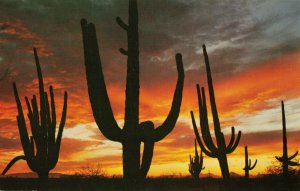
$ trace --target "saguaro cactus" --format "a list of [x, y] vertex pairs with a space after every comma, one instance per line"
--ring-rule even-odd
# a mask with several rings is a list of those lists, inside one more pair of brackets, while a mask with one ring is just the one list
[[201, 149], [207, 156], [218, 159], [222, 174], [224, 179], [230, 178], [229, 170], [228, 165], [227, 158], [227, 154], [231, 153], [235, 150], [238, 145], [241, 135], [241, 131], [238, 132], [237, 138], [235, 138], [235, 129], [233, 126], [231, 129], [231, 138], [229, 144], [226, 146], [224, 135], [221, 130], [217, 109], [214, 93], [213, 84], [209, 62], [208, 56], [207, 54], [205, 45], [203, 45], [203, 53], [205, 58], [205, 62], [207, 74], [208, 87], [209, 91], [211, 107], [214, 125], [214, 129], [216, 140], [216, 146], [214, 143], [211, 135], [210, 135], [208, 119], [206, 102], [205, 93], [204, 87], [202, 87], [200, 93], [200, 87], [197, 83], [197, 89], [199, 109], [200, 120], [200, 124], [203, 141], [203, 143], [201, 139], [199, 134], [194, 116], [193, 111], [189, 112], [191, 113], [192, 122], [195, 135]]
[[[125, 120], [123, 130], [119, 127], [114, 117], [107, 92], [102, 69], [95, 27], [94, 23], [88, 23], [85, 19], [81, 19], [81, 23], [83, 38], [84, 54], [88, 91], [94, 117], [99, 128], [105, 137], [113, 141], [121, 142], [123, 147], [123, 177], [128, 180], [131, 179], [135, 180], [139, 178], [145, 178], [150, 167], [153, 154], [154, 143], [161, 140], [171, 132], [176, 123], [180, 110], [184, 80], [184, 71], [182, 61], [182, 56], [179, 54], [176, 55], [176, 61], [178, 74], [178, 78], [173, 100], [171, 109], [166, 119], [161, 126], [154, 128], [153, 122], [147, 121], [139, 123], [139, 47], [138, 24], [138, 17], [137, 0], [129, 0], [129, 21], [127, 26], [118, 16], [116, 20], [119, 25], [127, 32], [128, 50], [120, 49], [121, 53], [128, 57], [127, 62], [126, 96], [125, 105]], [[142, 159], [140, 163], [140, 148], [142, 141], [144, 144], [144, 149]]]
[[200, 152], [200, 158], [197, 150], [197, 144], [195, 139], [195, 155], [193, 158], [190, 154], [190, 158], [189, 171], [193, 178], [198, 179], [199, 179], [199, 174], [200, 176], [201, 171], [205, 169], [205, 167], [203, 167], [203, 160], [202, 149]]
[[291, 161], [298, 155], [298, 151], [296, 151], [296, 153], [290, 157], [288, 157], [287, 141], [286, 128], [286, 123], [285, 114], [284, 103], [285, 102], [281, 101], [282, 114], [282, 118], [283, 134], [283, 155], [280, 157], [276, 156], [275, 158], [280, 162], [282, 163], [282, 170], [283, 176], [288, 177], [289, 173], [289, 166], [300, 166], [300, 162], [299, 164], [298, 161]]
[[48, 94], [44, 91], [44, 87], [42, 73], [36, 49], [34, 47], [34, 53], [37, 70], [39, 84], [40, 104], [40, 108], [38, 108], [38, 103], [35, 95], [32, 97], [30, 105], [29, 99], [25, 97], [28, 110], [28, 117], [30, 122], [32, 135], [28, 137], [28, 133], [23, 112], [22, 106], [20, 101], [16, 84], [14, 82], [13, 85], [14, 93], [18, 111], [17, 119], [19, 132], [24, 154], [16, 157], [10, 162], [2, 173], [4, 175], [14, 163], [21, 159], [26, 161], [29, 167], [32, 171], [36, 172], [41, 180], [47, 180], [49, 171], [55, 167], [58, 161], [61, 141], [67, 113], [67, 92], [64, 93], [64, 102], [62, 114], [58, 130], [57, 137], [56, 136], [56, 112], [53, 88], [54, 87], [50, 86], [50, 104], [48, 98]]
[[249, 171], [254, 169], [257, 163], [257, 160], [255, 160], [255, 162], [251, 167], [251, 159], [248, 159], [248, 150], [246, 145], [245, 148], [245, 167], [243, 169], [245, 172], [245, 178], [249, 178]]

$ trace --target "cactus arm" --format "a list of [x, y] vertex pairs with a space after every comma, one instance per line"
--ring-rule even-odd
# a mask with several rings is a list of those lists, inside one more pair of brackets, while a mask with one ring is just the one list
[[283, 162], [283, 158], [278, 156], [275, 156], [275, 157], [278, 161]]
[[30, 103], [28, 99], [28, 97], [25, 97], [26, 104], [28, 109], [28, 117], [30, 121], [31, 131], [34, 136], [34, 137], [38, 138], [40, 136], [38, 136], [39, 134], [38, 129], [39, 131], [38, 123], [35, 117], [36, 117], [30, 105]]
[[96, 122], [100, 130], [106, 138], [115, 141], [121, 141], [121, 130], [118, 125], [114, 117], [107, 92], [103, 74], [99, 52], [94, 24], [88, 24], [86, 20], [82, 18], [81, 23], [83, 37], [84, 55], [86, 70], [86, 74], [88, 86], [88, 91], [92, 108], [93, 114]]
[[253, 170], [255, 167], [257, 163], [257, 160], [255, 160], [255, 162], [251, 168], [251, 166], [249, 163], [249, 170]]
[[144, 142], [144, 148], [142, 160], [141, 167], [140, 172], [141, 170], [141, 176], [142, 178], [146, 178], [148, 171], [149, 171], [153, 156], [154, 144], [156, 143], [152, 142]]
[[47, 131], [48, 133], [49, 131], [48, 127], [49, 129], [51, 126], [51, 122], [52, 118], [51, 120], [50, 106], [47, 92], [44, 93], [45, 101], [45, 107], [46, 119], [46, 123], [48, 128], [47, 127]]
[[292, 160], [293, 159], [298, 155], [298, 151], [296, 151], [296, 153], [290, 157], [289, 156], [288, 160]]
[[43, 135], [44, 136], [46, 136], [46, 109], [45, 100], [43, 78], [41, 69], [37, 52], [37, 49], [33, 47], [35, 60], [37, 70], [39, 86], [40, 102], [40, 114], [41, 124]]
[[287, 162], [289, 166], [300, 166], [300, 162], [299, 164], [297, 160], [297, 162], [295, 161], [289, 161]]
[[[53, 88], [54, 87], [50, 86], [49, 91], [50, 91], [51, 107], [52, 122], [52, 126], [56, 127], [56, 115], [55, 102], [53, 90]], [[56, 130], [56, 128], [52, 129], [54, 130], [54, 133], [52, 132], [55, 136]]]
[[214, 158], [218, 157], [217, 156], [216, 152], [212, 153], [214, 152], [211, 152], [205, 148], [204, 144], [203, 144], [198, 131], [193, 112], [191, 110], [190, 114], [191, 113], [192, 122], [194, 131], [196, 138], [197, 141], [202, 151], [208, 156]]
[[155, 143], [152, 138], [153, 136], [154, 129], [154, 125], [152, 121], [146, 121], [139, 124], [141, 132], [142, 133], [140, 137], [144, 143], [144, 147], [142, 157], [142, 161], [140, 167], [140, 174], [142, 178], [146, 178], [148, 171], [149, 171], [153, 156], [154, 144]]
[[47, 154], [50, 155], [52, 154], [53, 147], [55, 142], [55, 136], [53, 136], [52, 132], [54, 127], [50, 124], [52, 123], [51, 121], [50, 106], [48, 96], [49, 95], [45, 92], [44, 94], [45, 98], [45, 108], [46, 118], [47, 116], [46, 120], [47, 128], [46, 130], [47, 138], [46, 144], [47, 148]]
[[[208, 117], [207, 112], [206, 99], [204, 87], [201, 88], [201, 94], [200, 91], [200, 87], [197, 83], [197, 90], [199, 109], [200, 115], [200, 124], [202, 135], [203, 140], [207, 147], [207, 148], [213, 152], [215, 152], [217, 149], [212, 139], [209, 129]], [[202, 97], [201, 95], [202, 92]]]
[[193, 172], [192, 163], [191, 160], [189, 166], [188, 164], [189, 168], [189, 171], [192, 176], [193, 176]]
[[30, 136], [30, 143], [32, 152], [32, 156], [30, 157], [34, 157], [35, 155], [35, 149], [34, 144], [34, 140], [33, 136]]
[[117, 16], [116, 21], [120, 27], [127, 31], [128, 31], [129, 26], [126, 24], [125, 23], [119, 16], [118, 18]]
[[2, 175], [5, 175], [7, 172], [17, 161], [22, 160], [26, 160], [26, 157], [23, 155], [19, 155], [21, 156], [18, 156], [12, 159], [8, 164], [4, 170], [3, 169]]
[[[195, 156], [198, 157], [197, 144], [196, 140], [197, 141], [195, 138], [194, 142], [195, 152]], [[201, 152], [202, 152], [202, 151], [201, 150]]]
[[122, 48], [119, 49], [119, 50], [121, 54], [128, 56], [128, 51]]
[[180, 112], [180, 108], [182, 100], [182, 96], [184, 81], [184, 71], [181, 54], [176, 54], [176, 62], [177, 66], [178, 78], [176, 88], [174, 94], [171, 108], [169, 113], [166, 119], [163, 123], [162, 125], [155, 129], [155, 139], [154, 137], [155, 142], [160, 141], [172, 131], [175, 125], [178, 118]]
[[35, 121], [36, 119], [36, 124], [39, 125], [39, 112], [37, 102], [36, 97], [34, 94], [33, 97], [31, 101], [33, 111], [34, 117]]
[[[47, 143], [48, 137], [47, 118], [47, 112], [46, 99], [45, 95], [46, 93], [44, 90], [44, 86], [42, 72], [40, 64], [38, 55], [37, 50], [36, 48], [33, 48], [35, 61], [37, 71], [39, 87], [40, 105], [40, 122], [41, 120], [40, 129], [40, 137], [37, 139], [40, 139], [41, 142], [37, 142], [39, 143], [37, 144], [39, 148], [37, 151], [37, 158], [39, 158], [41, 160], [47, 160], [48, 148], [48, 141]], [[27, 162], [30, 163], [30, 161]]]
[[206, 46], [204, 44], [203, 47], [203, 51], [205, 62], [207, 75], [207, 79], [209, 91], [210, 98], [211, 108], [214, 124], [214, 126], [216, 133], [219, 133], [221, 131], [220, 126], [220, 124], [217, 109], [214, 92], [212, 76], [211, 75], [211, 71], [209, 63], [209, 58], [206, 50]]
[[22, 145], [25, 155], [30, 155], [30, 143], [27, 130], [25, 121], [22, 106], [19, 97], [16, 85], [17, 84], [13, 83], [13, 86], [16, 103], [17, 104], [18, 114], [17, 119], [19, 132]]
[[42, 137], [40, 136], [41, 132], [41, 128], [39, 124], [39, 114], [37, 102], [36, 97], [34, 94], [32, 100], [31, 98], [31, 102], [33, 113], [33, 118], [31, 119], [29, 118], [31, 125], [31, 131], [34, 139], [36, 143], [36, 145], [38, 148], [41, 142]]
[[[52, 123], [50, 107], [48, 96], [48, 95], [45, 91], [45, 98], [46, 114], [47, 120], [46, 118], [47, 128], [47, 132], [46, 132], [48, 137], [45, 143], [47, 146], [47, 152], [48, 158], [52, 158], [51, 157], [53, 154], [55, 146], [55, 138], [54, 129], [57, 127], [53, 126], [52, 127]], [[52, 160], [48, 160], [50, 161]]]
[[235, 128], [233, 127], [231, 127], [231, 136], [230, 141], [227, 147], [225, 148], [229, 149], [232, 148], [233, 145], [235, 140]]
[[25, 96], [25, 99], [28, 110], [28, 116], [29, 118], [33, 118], [33, 112], [30, 104], [27, 96]]
[[[60, 146], [62, 138], [63, 131], [65, 124], [67, 113], [67, 101], [68, 95], [66, 91], [64, 94], [64, 103], [61, 117], [60, 124], [58, 130], [57, 136], [55, 142], [49, 149], [50, 149], [51, 155], [49, 156], [50, 160], [49, 159], [48, 169], [50, 170], [54, 168], [58, 161], [59, 156]], [[55, 137], [54, 138], [55, 140]]]
[[203, 171], [205, 168], [204, 166], [203, 168], [203, 157], [202, 153], [203, 153], [201, 149], [200, 160], [200, 167]]
[[240, 132], [239, 130], [238, 135], [234, 143], [231, 148], [226, 148], [226, 153], [229, 154], [233, 152], [237, 147], [239, 143], [241, 136], [241, 130]]
[[282, 117], [283, 134], [283, 158], [285, 158], [286, 159], [288, 154], [287, 143], [286, 127], [285, 111], [284, 107], [284, 103], [285, 102], [281, 101]]
[[[48, 122], [48, 137], [49, 137], [48, 141], [49, 151], [53, 151], [53, 146], [55, 145], [55, 141], [56, 125], [56, 118], [55, 107], [54, 98], [53, 89], [51, 85], [49, 89], [50, 93], [50, 103], [49, 105], [48, 96], [46, 97], [47, 103], [46, 102], [47, 110], [47, 117], [49, 117]], [[51, 110], [50, 112], [50, 108], [51, 106]]]
[[138, 21], [138, 13], [137, 0], [129, 0], [129, 9], [127, 37], [128, 44], [127, 49], [127, 69], [125, 99], [125, 113], [124, 126], [123, 130], [131, 132], [135, 132], [138, 128], [139, 120], [139, 90], [140, 86], [139, 77], [139, 44]]
[[57, 139], [56, 137], [56, 142], [55, 142], [58, 149], [61, 147], [59, 147], [62, 137], [62, 135], [65, 124], [67, 113], [67, 103], [68, 95], [66, 91], [64, 94], [64, 102], [61, 118], [59, 127], [58, 132]]

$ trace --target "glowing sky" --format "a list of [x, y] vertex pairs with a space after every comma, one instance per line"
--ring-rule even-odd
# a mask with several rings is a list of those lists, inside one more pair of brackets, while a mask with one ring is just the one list
[[[300, 149], [300, 5], [297, 0], [280, 1], [258, 0], [251, 1], [229, 0], [220, 1], [202, 0], [139, 0], [141, 69], [140, 120], [153, 120], [157, 125], [163, 122], [169, 110], [177, 77], [174, 57], [177, 52], [182, 52], [186, 76], [181, 113], [175, 129], [162, 141], [156, 144], [152, 165], [149, 172], [150, 176], [169, 174], [188, 174], [188, 156], [193, 153], [194, 136], [189, 113], [192, 109], [198, 117], [196, 83], [206, 86], [206, 80], [203, 56], [201, 46], [205, 43], [209, 54], [214, 81], [216, 98], [220, 119], [224, 133], [229, 133], [230, 127], [234, 126], [243, 133], [239, 147], [228, 157], [230, 170], [242, 175], [244, 164], [244, 146], [248, 144], [249, 158], [258, 160], [257, 166], [250, 174], [263, 173], [268, 165], [272, 164], [275, 155], [282, 155], [280, 101], [285, 100], [289, 150], [291, 154]], [[121, 47], [126, 47], [126, 34], [115, 22], [115, 17], [127, 18], [127, 0], [64, 0], [0, 0], [0, 74], [9, 68], [9, 74], [0, 84], [0, 171], [15, 156], [23, 152], [21, 146], [15, 117], [17, 113], [12, 90], [12, 82], [16, 81], [21, 97], [37, 94], [37, 86], [36, 71], [32, 51], [33, 46], [38, 48], [46, 86], [53, 84], [57, 103], [57, 116], [61, 115], [63, 93], [66, 89], [69, 94], [67, 123], [64, 131], [59, 162], [53, 172], [73, 173], [79, 168], [87, 164], [100, 163], [109, 175], [122, 173], [122, 156], [121, 144], [105, 139], [94, 122], [87, 93], [84, 66], [80, 22], [80, 18], [86, 18], [96, 24], [106, 84], [115, 116], [119, 124], [123, 125], [126, 66], [126, 58], [117, 51]], [[220, 174], [217, 160], [205, 156], [204, 163], [205, 168], [204, 173]], [[16, 173], [30, 171], [24, 162], [18, 162], [9, 173]]]

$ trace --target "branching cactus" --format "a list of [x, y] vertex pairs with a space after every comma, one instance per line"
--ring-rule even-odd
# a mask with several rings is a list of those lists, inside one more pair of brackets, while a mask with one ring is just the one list
[[208, 56], [207, 54], [205, 45], [203, 45], [203, 53], [205, 58], [205, 62], [207, 74], [207, 78], [211, 107], [214, 125], [214, 129], [216, 141], [216, 146], [210, 133], [208, 118], [206, 102], [205, 91], [203, 86], [200, 93], [200, 87], [197, 83], [197, 91], [199, 108], [200, 120], [200, 125], [201, 129], [202, 139], [200, 137], [197, 127], [193, 111], [191, 111], [191, 115], [194, 132], [201, 149], [207, 156], [218, 159], [222, 174], [223, 178], [226, 179], [230, 178], [230, 176], [227, 159], [227, 154], [231, 153], [235, 150], [238, 145], [241, 135], [241, 131], [238, 132], [237, 139], [235, 136], [235, 129], [233, 126], [231, 129], [231, 138], [229, 144], [226, 146], [224, 135], [221, 129], [217, 109], [214, 93], [213, 84], [209, 62]]
[[291, 161], [298, 155], [298, 151], [293, 155], [289, 157], [288, 156], [287, 140], [286, 129], [286, 123], [285, 114], [284, 103], [285, 102], [281, 101], [282, 114], [282, 118], [283, 134], [283, 155], [280, 157], [276, 156], [275, 158], [280, 162], [282, 163], [282, 168], [283, 176], [288, 177], [289, 175], [289, 166], [300, 166], [300, 163], [297, 161]]
[[199, 179], [199, 174], [200, 176], [201, 171], [205, 169], [205, 167], [203, 167], [203, 158], [202, 151], [201, 149], [200, 154], [201, 152], [200, 157], [197, 150], [197, 144], [195, 139], [195, 155], [193, 158], [190, 154], [190, 158], [189, 171], [193, 178], [198, 179]]
[[[95, 27], [94, 23], [89, 23], [84, 19], [81, 20], [81, 24], [83, 37], [84, 57], [89, 97], [94, 117], [97, 124], [103, 135], [110, 140], [122, 143], [123, 149], [123, 178], [129, 180], [136, 180], [141, 178], [145, 178], [150, 167], [153, 155], [154, 143], [161, 140], [173, 130], [179, 115], [182, 98], [182, 93], [184, 81], [184, 72], [181, 55], [177, 53], [176, 59], [178, 78], [171, 108], [166, 120], [159, 127], [155, 128], [152, 121], [147, 121], [139, 123], [139, 89], [140, 85], [139, 78], [139, 46], [138, 23], [138, 17], [137, 0], [129, 0], [129, 16], [127, 25], [118, 16], [116, 21], [127, 34], [128, 46], [127, 51], [121, 48], [120, 52], [127, 57], [127, 73], [125, 98], [125, 114], [124, 127], [120, 128], [115, 120], [110, 103], [103, 74], [97, 39]], [[142, 141], [144, 144], [144, 148], [142, 156], [142, 161], [140, 161], [140, 149]]]
[[249, 178], [249, 171], [254, 169], [257, 163], [257, 160], [255, 160], [255, 162], [252, 166], [251, 163], [251, 159], [248, 159], [248, 150], [246, 145], [245, 147], [245, 167], [243, 169], [245, 172], [245, 178]]
[[37, 173], [39, 178], [44, 181], [48, 179], [49, 171], [55, 167], [58, 161], [61, 141], [67, 113], [67, 91], [64, 95], [64, 101], [62, 114], [56, 137], [56, 128], [57, 124], [56, 117], [56, 110], [53, 89], [50, 85], [50, 103], [48, 97], [48, 93], [44, 91], [44, 87], [42, 73], [36, 49], [34, 47], [34, 53], [38, 76], [40, 100], [39, 99], [40, 107], [38, 107], [37, 97], [34, 94], [30, 102], [26, 96], [25, 99], [28, 110], [28, 116], [30, 123], [32, 136], [29, 136], [28, 133], [24, 115], [16, 84], [13, 84], [14, 93], [18, 111], [17, 119], [19, 132], [24, 154], [16, 157], [9, 163], [2, 173], [3, 175], [19, 160], [25, 160], [31, 170]]

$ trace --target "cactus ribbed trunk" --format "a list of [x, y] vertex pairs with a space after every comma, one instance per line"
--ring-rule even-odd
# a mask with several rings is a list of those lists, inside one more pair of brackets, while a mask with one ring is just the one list
[[45, 183], [47, 183], [49, 175], [49, 172], [44, 172], [42, 173], [38, 173], [38, 177], [40, 181], [40, 182]]
[[245, 178], [249, 178], [249, 174], [248, 161], [248, 154], [247, 145], [245, 148], [245, 169], [244, 167], [245, 174]]
[[129, 0], [129, 17], [128, 21], [129, 23], [127, 33], [128, 46], [127, 57], [128, 55], [127, 64], [127, 70], [126, 89], [125, 112], [125, 119], [124, 130], [133, 133], [138, 129], [139, 121], [139, 46], [138, 23], [138, 19], [137, 0]]
[[229, 169], [228, 165], [227, 156], [226, 158], [226, 153], [220, 153], [220, 156], [218, 158], [219, 164], [221, 171], [223, 179], [229, 179], [230, 177]]
[[[127, 37], [128, 42], [128, 46], [127, 57], [128, 55], [127, 64], [127, 70], [126, 89], [125, 112], [125, 117], [124, 132], [131, 134], [135, 134], [139, 127], [139, 46], [138, 23], [138, 17], [137, 0], [129, 0], [129, 11]], [[122, 142], [123, 148], [123, 173], [125, 179], [138, 179], [140, 175], [140, 150], [141, 140], [135, 140], [135, 136], [132, 140], [126, 140]]]
[[287, 140], [286, 127], [285, 111], [284, 106], [284, 102], [282, 101], [281, 100], [282, 118], [282, 124], [283, 130], [282, 128], [283, 142], [283, 153], [281, 157], [276, 156], [275, 158], [280, 162], [282, 163], [282, 172], [284, 177], [289, 177], [289, 166], [300, 166], [300, 163], [297, 161], [291, 161], [298, 155], [298, 151], [296, 151], [293, 155], [289, 157], [288, 154]]
[[132, 141], [130, 142], [122, 143], [123, 145], [123, 175], [125, 179], [130, 180], [136, 180], [140, 178], [140, 144], [142, 144], [138, 141]]
[[[288, 161], [288, 154], [287, 143], [286, 126], [285, 111], [283, 102], [281, 102], [282, 112], [282, 123], [283, 131], [282, 129], [283, 134], [282, 132], [283, 138], [283, 155], [282, 157], [283, 161]], [[283, 162], [282, 165], [283, 174], [286, 176], [288, 176], [289, 172], [288, 171], [288, 164], [287, 162]]]

